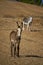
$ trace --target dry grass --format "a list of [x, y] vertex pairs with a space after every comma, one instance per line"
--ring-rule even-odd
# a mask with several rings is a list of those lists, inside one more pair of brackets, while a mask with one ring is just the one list
[[[17, 2], [7, 1], [3, 2], [5, 1], [2, 2], [1, 0], [0, 5], [0, 65], [43, 65], [43, 8], [38, 6], [28, 4]], [[10, 41], [9, 36], [11, 31], [16, 29], [17, 28], [16, 21], [19, 21], [19, 24], [21, 22], [24, 16], [29, 17], [29, 16], [33, 16], [33, 22], [31, 26], [31, 31], [30, 32], [26, 30], [25, 29], [22, 33], [22, 37], [20, 45], [20, 58], [15, 58], [10, 56]]]

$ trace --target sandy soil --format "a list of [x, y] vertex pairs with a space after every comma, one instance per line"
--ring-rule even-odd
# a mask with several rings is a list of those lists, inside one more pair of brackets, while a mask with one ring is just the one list
[[[18, 2], [7, 1], [3, 1], [3, 3], [1, 0], [0, 5], [0, 65], [43, 65], [43, 7], [39, 6], [32, 5]], [[20, 56], [19, 58], [15, 57], [17, 58], [11, 57], [10, 52], [11, 54], [10, 49], [10, 40], [9, 36], [11, 31], [16, 29], [17, 28], [16, 21], [19, 21], [19, 23], [22, 22], [24, 16], [28, 17], [31, 16], [33, 17], [33, 22], [31, 26], [31, 31], [27, 30], [24, 30], [22, 33], [22, 37], [20, 45]]]

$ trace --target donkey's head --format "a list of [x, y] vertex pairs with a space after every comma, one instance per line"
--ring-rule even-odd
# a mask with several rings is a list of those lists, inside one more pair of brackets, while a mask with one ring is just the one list
[[17, 27], [22, 29], [23, 27], [23, 23], [22, 22], [18, 23], [20, 22], [15, 22], [17, 23]]
[[23, 26], [21, 21], [21, 23], [17, 22], [16, 21], [17, 25], [17, 35], [20, 36], [21, 36], [22, 28]]

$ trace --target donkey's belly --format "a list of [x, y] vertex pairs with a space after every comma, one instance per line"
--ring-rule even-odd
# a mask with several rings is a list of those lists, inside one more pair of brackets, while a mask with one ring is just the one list
[[16, 40], [11, 39], [12, 44], [13, 43], [16, 43]]

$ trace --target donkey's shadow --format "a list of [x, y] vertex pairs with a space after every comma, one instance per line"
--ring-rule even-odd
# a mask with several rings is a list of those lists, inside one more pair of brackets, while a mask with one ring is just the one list
[[23, 58], [28, 57], [26, 58], [30, 57], [39, 58], [43, 58], [43, 56], [35, 55], [21, 55], [18, 57], [25, 57]]

